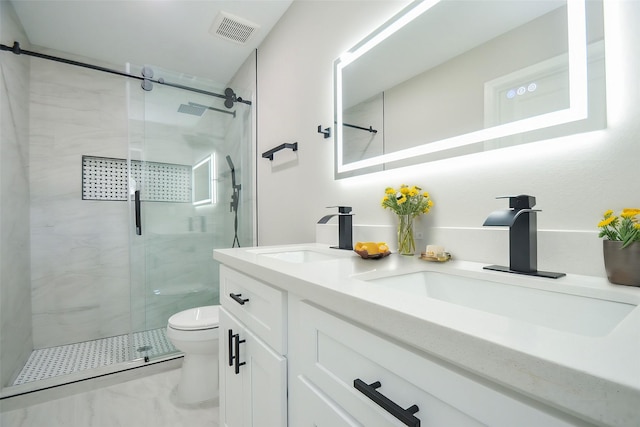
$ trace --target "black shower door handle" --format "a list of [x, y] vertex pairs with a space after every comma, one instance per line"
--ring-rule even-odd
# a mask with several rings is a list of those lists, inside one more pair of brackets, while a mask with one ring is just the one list
[[141, 209], [140, 194], [140, 190], [136, 190], [134, 193], [135, 214], [136, 230], [136, 234], [138, 235], [142, 235], [141, 218]]
[[405, 410], [400, 406], [376, 390], [376, 389], [381, 387], [381, 383], [377, 381], [371, 384], [367, 384], [360, 379], [354, 379], [354, 386], [355, 388], [407, 426], [412, 427], [420, 427], [420, 419], [414, 416], [415, 413], [419, 411], [419, 407], [415, 404]]

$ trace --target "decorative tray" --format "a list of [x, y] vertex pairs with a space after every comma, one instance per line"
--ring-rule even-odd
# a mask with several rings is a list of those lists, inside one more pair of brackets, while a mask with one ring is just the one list
[[427, 261], [436, 262], [445, 262], [450, 261], [452, 257], [450, 253], [446, 252], [444, 252], [444, 257], [436, 258], [438, 257], [429, 256], [424, 252], [422, 253], [421, 254], [420, 259]]

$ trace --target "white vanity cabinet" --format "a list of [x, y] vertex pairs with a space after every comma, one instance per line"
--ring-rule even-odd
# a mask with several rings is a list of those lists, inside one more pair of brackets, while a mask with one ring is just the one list
[[221, 297], [220, 324], [220, 415], [221, 425], [227, 427], [287, 427], [287, 361], [284, 355], [286, 351], [286, 296], [284, 292], [221, 265], [220, 282]]
[[289, 297], [289, 414], [291, 426], [423, 426], [465, 426], [547, 427], [585, 425], [580, 422], [484, 380], [385, 338], [366, 328], [355, 324], [308, 302]]

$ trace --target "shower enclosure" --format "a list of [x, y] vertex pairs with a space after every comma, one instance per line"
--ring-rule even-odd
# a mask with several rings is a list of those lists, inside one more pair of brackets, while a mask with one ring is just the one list
[[[28, 202], [29, 230], [25, 243], [29, 249], [30, 265], [19, 286], [30, 288], [28, 299], [17, 311], [29, 311], [31, 323], [21, 334], [33, 350], [30, 356], [10, 358], [23, 360], [12, 375], [3, 375], [2, 397], [134, 367], [178, 355], [164, 335], [168, 317], [183, 309], [218, 303], [218, 266], [212, 257], [213, 249], [254, 243], [252, 109], [250, 102], [228, 102], [232, 99], [251, 99], [251, 94], [202, 79], [153, 67], [129, 66], [127, 74], [150, 77], [143, 81], [40, 59], [29, 60], [28, 138], [23, 148], [29, 165], [22, 171], [28, 187], [20, 196]], [[3, 55], [3, 80], [9, 89], [5, 67], [12, 59]], [[12, 283], [2, 281], [0, 290], [5, 297]], [[9, 346], [0, 353], [4, 363]], [[2, 239], [15, 237], [3, 232]]]

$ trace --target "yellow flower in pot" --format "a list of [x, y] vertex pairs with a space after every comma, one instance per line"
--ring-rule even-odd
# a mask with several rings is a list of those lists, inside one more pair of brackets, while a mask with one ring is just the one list
[[640, 208], [624, 208], [617, 217], [612, 210], [607, 210], [598, 225], [600, 229], [599, 237], [603, 237], [603, 249], [605, 268], [608, 279], [611, 283], [634, 286], [640, 286]]

